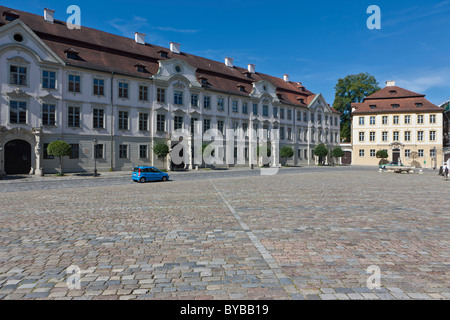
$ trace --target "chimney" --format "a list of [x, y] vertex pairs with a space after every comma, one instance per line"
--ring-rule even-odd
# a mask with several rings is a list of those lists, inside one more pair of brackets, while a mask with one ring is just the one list
[[139, 44], [145, 45], [145, 34], [143, 33], [135, 32], [135, 42]]
[[289, 75], [288, 74], [284, 74], [283, 77], [284, 81], [288, 83], [289, 83]]
[[49, 9], [45, 8], [44, 11], [44, 19], [46, 22], [53, 23], [54, 21], [54, 12], [56, 11]]
[[395, 84], [396, 86], [395, 81], [386, 81], [386, 87], [395, 86]]
[[233, 66], [233, 61], [234, 59], [227, 57], [226, 56], [225, 61], [226, 66], [232, 68]]
[[248, 71], [253, 74], [255, 73], [255, 65], [253, 64], [248, 64]]
[[180, 54], [181, 53], [180, 50], [180, 44], [178, 43], [171, 42], [170, 45], [170, 50], [174, 53]]

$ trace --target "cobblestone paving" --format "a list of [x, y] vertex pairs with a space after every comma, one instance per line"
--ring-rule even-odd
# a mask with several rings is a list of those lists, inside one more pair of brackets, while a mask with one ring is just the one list
[[[263, 176], [235, 177], [154, 183], [73, 187], [50, 190], [11, 191], [0, 193], [0, 299], [450, 299], [449, 182], [434, 174], [396, 174], [354, 169], [331, 170]], [[367, 267], [377, 265], [381, 271], [381, 288], [371, 290], [366, 287]], [[69, 289], [67, 269], [72, 264], [82, 269], [80, 289]]]

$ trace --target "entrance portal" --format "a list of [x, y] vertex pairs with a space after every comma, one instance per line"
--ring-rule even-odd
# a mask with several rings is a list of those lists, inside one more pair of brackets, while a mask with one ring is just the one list
[[393, 152], [393, 160], [391, 161], [395, 162], [399, 162], [398, 161], [400, 157], [400, 149], [394, 149]]
[[23, 140], [12, 140], [5, 144], [5, 168], [6, 174], [29, 174], [31, 169], [31, 145], [27, 142]]

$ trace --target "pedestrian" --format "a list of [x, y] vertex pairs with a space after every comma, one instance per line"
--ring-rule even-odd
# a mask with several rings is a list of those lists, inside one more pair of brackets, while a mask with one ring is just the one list
[[443, 170], [444, 180], [447, 180], [448, 179], [449, 171], [449, 167], [446, 162], [443, 167]]

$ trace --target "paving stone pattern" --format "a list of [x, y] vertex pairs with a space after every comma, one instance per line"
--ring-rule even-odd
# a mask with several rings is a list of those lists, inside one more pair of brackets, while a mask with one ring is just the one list
[[[239, 176], [177, 181], [158, 183], [86, 186], [71, 180], [70, 187], [39, 190], [33, 187], [28, 191], [9, 190], [0, 194], [0, 299], [246, 299], [292, 299], [296, 300], [333, 299], [347, 300], [376, 299], [450, 299], [449, 183], [434, 174], [393, 174], [341, 168], [336, 170], [285, 173], [273, 176]], [[367, 268], [374, 265], [381, 269], [381, 289], [367, 289]], [[82, 271], [80, 288], [68, 289], [69, 266], [78, 266]]]

